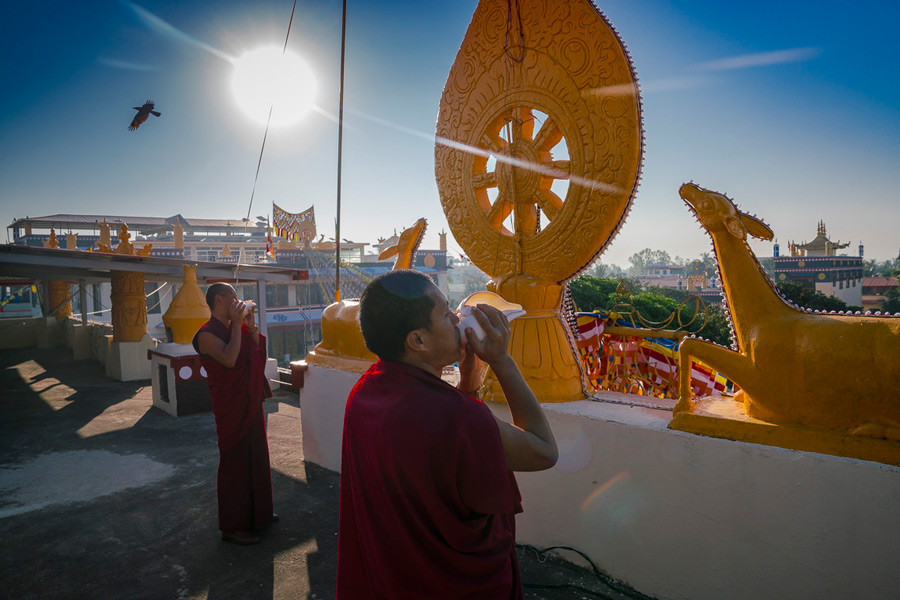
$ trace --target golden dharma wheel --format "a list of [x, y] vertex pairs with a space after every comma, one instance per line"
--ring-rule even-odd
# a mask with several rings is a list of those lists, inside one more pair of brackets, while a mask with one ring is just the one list
[[589, 0], [480, 0], [450, 73], [440, 103], [436, 135], [436, 175], [441, 201], [453, 235], [472, 261], [493, 278], [523, 274], [541, 281], [563, 283], [591, 264], [616, 234], [627, 215], [640, 178], [643, 144], [639, 90], [629, 55], [613, 27]]
[[[436, 178], [443, 208], [454, 237], [473, 262], [492, 278], [487, 288], [524, 307], [527, 315], [512, 322], [510, 352], [541, 402], [564, 402], [584, 398], [580, 372], [559, 313], [564, 283], [590, 265], [609, 243], [625, 220], [640, 179], [643, 144], [639, 90], [629, 56], [612, 26], [589, 0], [480, 0], [448, 78], [440, 103], [436, 135]], [[490, 373], [481, 392], [485, 399], [503, 400], [502, 389]]]

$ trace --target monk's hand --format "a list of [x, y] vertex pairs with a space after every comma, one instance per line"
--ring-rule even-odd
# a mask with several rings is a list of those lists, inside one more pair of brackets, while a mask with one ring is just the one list
[[508, 347], [511, 329], [507, 317], [499, 310], [487, 304], [479, 304], [471, 310], [473, 314], [485, 333], [484, 338], [479, 342], [472, 328], [466, 328], [466, 337], [468, 344], [478, 357], [489, 365], [493, 365], [509, 356]]
[[471, 346], [464, 342], [461, 347], [461, 352], [458, 364], [459, 368], [460, 377], [458, 389], [470, 395], [476, 395], [483, 381], [484, 375], [484, 363], [476, 354]]
[[236, 299], [230, 309], [230, 318], [232, 327], [239, 327], [242, 322], [243, 322], [246, 308], [243, 302]]
[[255, 306], [251, 305], [245, 305], [245, 310], [243, 319], [243, 323], [247, 328], [249, 333], [252, 334], [256, 333], [257, 327], [254, 316], [255, 310]]

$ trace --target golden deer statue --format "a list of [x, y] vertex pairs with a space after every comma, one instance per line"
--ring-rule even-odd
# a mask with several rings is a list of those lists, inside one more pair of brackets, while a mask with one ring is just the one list
[[[680, 346], [680, 399], [675, 408], [672, 428], [732, 438], [900, 464], [900, 318], [843, 313], [819, 313], [793, 305], [779, 294], [747, 243], [747, 234], [766, 240], [773, 239], [773, 230], [756, 218], [740, 211], [728, 197], [687, 182], [680, 189], [680, 195], [712, 237], [733, 330], [734, 350], [695, 338], [685, 339]], [[703, 424], [703, 419], [691, 419], [698, 410], [691, 396], [689, 375], [693, 358], [701, 360], [736, 382], [742, 388], [734, 400], [743, 400], [745, 424], [758, 427], [755, 434], [741, 434], [740, 428], [715, 418]], [[780, 438], [771, 424], [787, 426]]]
[[[359, 324], [359, 300], [348, 299], [331, 304], [323, 312], [321, 317], [322, 331], [322, 340], [307, 357], [307, 363], [325, 367], [361, 373], [378, 358], [366, 348]], [[414, 266], [415, 254], [424, 236], [427, 224], [425, 218], [420, 218], [410, 227], [402, 231], [396, 244], [386, 249], [380, 254], [379, 260], [397, 255], [393, 269], [408, 269]]]
[[396, 244], [387, 248], [381, 252], [378, 258], [381, 260], [397, 255], [394, 266], [392, 270], [407, 269], [414, 268], [415, 254], [424, 236], [427, 226], [427, 222], [425, 218], [420, 218], [410, 227], [402, 231]]

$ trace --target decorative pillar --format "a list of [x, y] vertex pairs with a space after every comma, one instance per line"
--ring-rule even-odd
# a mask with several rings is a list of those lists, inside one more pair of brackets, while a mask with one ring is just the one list
[[[147, 332], [147, 312], [143, 273], [137, 272], [113, 272], [111, 278], [111, 306], [112, 320], [114, 331], [113, 340], [117, 342], [139, 342]], [[114, 253], [122, 255], [149, 255], [150, 245], [137, 252], [129, 241], [130, 235], [126, 224], [123, 224], [119, 236], [120, 243]]]
[[72, 313], [72, 306], [69, 298], [70, 290], [68, 282], [56, 281], [49, 281], [49, 308], [51, 311], [58, 308], [55, 313], [55, 318], [59, 321], [67, 319]]
[[66, 250], [77, 250], [77, 238], [78, 234], [70, 232], [66, 234]]

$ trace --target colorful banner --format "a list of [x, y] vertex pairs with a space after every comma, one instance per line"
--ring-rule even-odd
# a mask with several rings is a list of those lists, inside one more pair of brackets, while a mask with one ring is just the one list
[[316, 235], [316, 230], [314, 206], [300, 213], [290, 213], [285, 211], [273, 203], [273, 229], [276, 235], [288, 241], [312, 241]]
[[[617, 325], [636, 327], [632, 323], [610, 318], [606, 313], [598, 311], [593, 313], [577, 313], [578, 336], [576, 340], [576, 347], [590, 386], [597, 390], [608, 390], [664, 398], [678, 398], [679, 365], [678, 343], [671, 339], [611, 335], [604, 332], [607, 325]], [[691, 375], [691, 385], [693, 393], [697, 397], [729, 393], [737, 390], [733, 383], [704, 363], [694, 358]]]
[[7, 297], [0, 300], [0, 308], [5, 307], [9, 303], [15, 300], [16, 302], [20, 301], [18, 300], [25, 292], [30, 291], [33, 293], [37, 293], [37, 289], [35, 285], [31, 285], [22, 287], [8, 295]]

